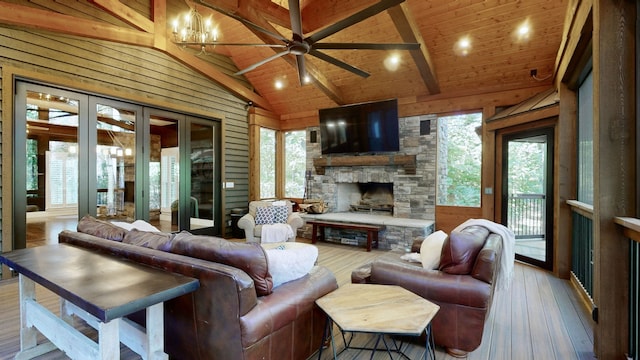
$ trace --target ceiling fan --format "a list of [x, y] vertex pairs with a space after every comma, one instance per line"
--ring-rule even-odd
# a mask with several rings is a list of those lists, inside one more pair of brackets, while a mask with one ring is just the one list
[[235, 73], [235, 75], [241, 75], [257, 68], [273, 60], [290, 54], [295, 55], [300, 84], [303, 84], [307, 73], [305, 65], [305, 55], [308, 54], [365, 78], [371, 74], [329, 55], [318, 50], [341, 50], [359, 49], [374, 50], [416, 50], [420, 48], [420, 44], [416, 43], [324, 43], [320, 41], [340, 31], [388, 9], [401, 3], [406, 0], [381, 0], [377, 3], [306, 37], [302, 33], [302, 20], [299, 0], [288, 0], [292, 34], [292, 39], [286, 38], [276, 32], [270, 31], [246, 19], [222, 9], [203, 0], [198, 0], [201, 4], [225, 15], [234, 18], [253, 30], [258, 31], [282, 42], [282, 44], [263, 44], [215, 43], [219, 45], [240, 46], [264, 46], [276, 48], [283, 48], [284, 50], [273, 55]]

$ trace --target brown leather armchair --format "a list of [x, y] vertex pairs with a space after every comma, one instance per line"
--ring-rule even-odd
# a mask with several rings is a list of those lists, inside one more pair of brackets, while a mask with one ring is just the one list
[[[360, 268], [352, 273], [352, 282], [397, 285], [409, 290], [422, 297], [439, 305], [440, 310], [431, 323], [436, 344], [445, 348], [451, 356], [462, 357], [474, 350], [480, 345], [483, 335], [484, 323], [491, 306], [502, 250], [502, 237], [481, 226], [470, 226], [457, 233], [450, 234], [443, 247], [439, 270], [424, 269], [419, 263], [412, 263], [401, 259], [402, 252], [390, 252], [373, 261], [368, 268]], [[447, 272], [452, 264], [456, 266], [452, 273]], [[470, 248], [479, 245], [477, 250]], [[453, 238], [464, 238], [457, 241]]]

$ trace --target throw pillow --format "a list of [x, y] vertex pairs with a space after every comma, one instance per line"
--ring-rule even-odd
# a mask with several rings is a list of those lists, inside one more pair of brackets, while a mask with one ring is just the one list
[[315, 264], [318, 257], [318, 251], [317, 247], [309, 244], [289, 242], [282, 244], [261, 244], [266, 251], [270, 274], [272, 275], [274, 288], [284, 283], [298, 279], [308, 274]]
[[78, 223], [77, 227], [77, 231], [83, 233], [110, 240], [119, 241], [123, 240], [127, 232], [127, 230], [112, 224], [108, 222], [99, 220], [89, 215], [85, 215]]
[[274, 214], [273, 207], [271, 206], [265, 206], [263, 207], [258, 207], [256, 210], [255, 225], [273, 224], [274, 220]]
[[470, 273], [475, 263], [476, 257], [482, 248], [489, 233], [486, 228], [479, 226], [472, 226], [466, 228], [459, 232], [455, 231], [446, 239], [442, 249], [439, 270], [451, 274], [465, 275]]
[[136, 220], [132, 223], [116, 221], [111, 221], [111, 223], [127, 230], [137, 229], [138, 230], [152, 232], [160, 232], [160, 230], [154, 226], [147, 222], [143, 220]]
[[427, 236], [421, 245], [420, 250], [420, 257], [423, 268], [432, 270], [439, 268], [442, 250], [444, 243], [448, 236], [444, 231], [440, 230]]
[[288, 217], [288, 210], [286, 205], [282, 206], [273, 206], [273, 223], [287, 223]]

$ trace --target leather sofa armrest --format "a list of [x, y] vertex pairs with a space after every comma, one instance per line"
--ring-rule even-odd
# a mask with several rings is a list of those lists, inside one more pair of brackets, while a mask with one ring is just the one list
[[338, 288], [337, 280], [330, 270], [322, 266], [315, 266], [308, 274], [300, 278], [283, 284], [275, 288], [270, 295], [259, 297], [257, 306], [240, 318], [240, 322], [243, 334], [243, 343], [252, 343], [269, 335], [292, 323], [316, 307], [315, 300], [333, 291]]
[[493, 284], [499, 270], [500, 259], [502, 252], [502, 238], [498, 235], [492, 232], [488, 237], [483, 247], [476, 258], [475, 264], [471, 272], [472, 277], [485, 282], [489, 284]]
[[371, 283], [391, 285], [398, 285], [428, 300], [438, 303], [448, 303], [481, 308], [487, 308], [491, 299], [491, 285], [468, 275], [453, 275], [436, 270], [424, 269], [419, 265], [383, 258], [372, 262], [370, 281]]

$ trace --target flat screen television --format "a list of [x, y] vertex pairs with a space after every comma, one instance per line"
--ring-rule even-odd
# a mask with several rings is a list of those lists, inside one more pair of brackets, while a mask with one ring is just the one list
[[397, 99], [369, 102], [319, 110], [320, 136], [322, 154], [361, 153], [375, 153], [399, 151], [399, 131]]

